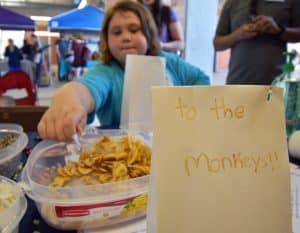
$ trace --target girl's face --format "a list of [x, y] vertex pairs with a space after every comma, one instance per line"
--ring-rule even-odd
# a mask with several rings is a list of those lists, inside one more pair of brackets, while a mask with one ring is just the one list
[[145, 55], [148, 49], [147, 40], [142, 31], [142, 26], [140, 21], [138, 17], [133, 13], [129, 11], [124, 12], [116, 12], [113, 16], [109, 24], [108, 31], [108, 46], [114, 59], [116, 59], [124, 68], [125, 64], [126, 54], [134, 54]]

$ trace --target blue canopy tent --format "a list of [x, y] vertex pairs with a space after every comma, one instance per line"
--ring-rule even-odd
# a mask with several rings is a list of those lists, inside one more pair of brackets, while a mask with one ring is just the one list
[[8, 9], [0, 6], [0, 29], [7, 30], [35, 30], [35, 22], [28, 17], [27, 17], [15, 12]]
[[104, 11], [92, 5], [87, 4], [84, 8], [80, 9], [74, 9], [58, 15], [53, 17], [48, 23], [48, 24], [50, 31], [85, 31], [98, 32], [100, 31], [104, 15]]

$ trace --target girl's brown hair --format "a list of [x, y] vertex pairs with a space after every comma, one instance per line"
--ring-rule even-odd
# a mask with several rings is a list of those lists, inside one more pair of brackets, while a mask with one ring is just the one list
[[150, 55], [155, 56], [159, 54], [160, 50], [160, 43], [155, 22], [154, 21], [151, 14], [147, 8], [141, 4], [137, 2], [129, 0], [125, 0], [117, 3], [112, 7], [108, 9], [105, 15], [100, 34], [100, 50], [101, 54], [99, 59], [105, 64], [109, 63], [113, 58], [109, 49], [108, 42], [108, 30], [110, 22], [112, 18], [116, 12], [131, 12], [135, 14], [139, 19], [141, 23], [142, 31], [147, 40], [148, 48], [146, 55]]

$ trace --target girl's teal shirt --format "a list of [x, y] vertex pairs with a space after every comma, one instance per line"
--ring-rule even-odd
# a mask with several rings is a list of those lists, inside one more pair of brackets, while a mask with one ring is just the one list
[[[95, 110], [88, 116], [88, 122], [92, 122], [96, 113], [100, 121], [102, 127], [112, 127], [114, 128], [119, 127], [123, 92], [123, 87], [125, 71], [116, 61], [112, 61], [108, 64], [99, 63], [86, 72], [79, 80], [79, 82], [85, 85], [90, 90], [95, 102]], [[210, 78], [198, 68], [189, 64], [174, 53], [161, 52], [159, 56], [166, 58], [166, 67], [168, 75], [170, 75], [174, 86], [206, 85], [210, 85]]]

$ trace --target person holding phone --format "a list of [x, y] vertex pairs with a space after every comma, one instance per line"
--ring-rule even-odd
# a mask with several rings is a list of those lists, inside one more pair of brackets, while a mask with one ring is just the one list
[[248, 1], [242, 0], [227, 0], [223, 8], [220, 16], [213, 43], [216, 51], [231, 49], [231, 53], [228, 76], [226, 82], [228, 84], [248, 84], [267, 85], [271, 84], [275, 77], [281, 73], [281, 67], [285, 62], [285, 57], [283, 53], [287, 48], [287, 42], [300, 42], [300, 0], [252, 0]]

